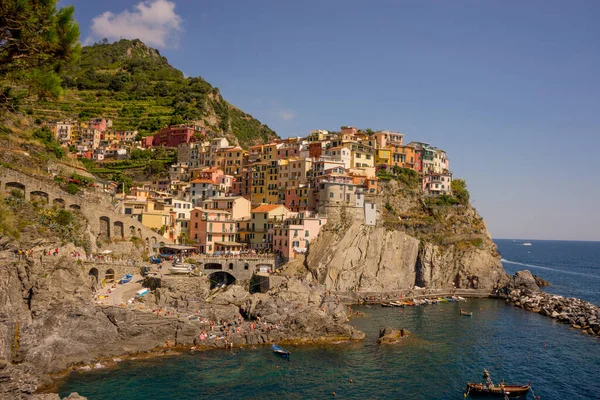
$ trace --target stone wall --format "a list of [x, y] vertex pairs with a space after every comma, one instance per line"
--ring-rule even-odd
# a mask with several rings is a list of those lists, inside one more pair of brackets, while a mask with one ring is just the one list
[[5, 195], [16, 189], [22, 191], [25, 199], [29, 201], [36, 198], [43, 199], [50, 205], [81, 212], [88, 222], [92, 236], [104, 240], [110, 240], [115, 239], [128, 240], [134, 237], [138, 238], [150, 249], [151, 245], [163, 242], [170, 243], [170, 241], [145, 226], [138, 221], [125, 215], [116, 213], [112, 207], [109, 197], [103, 194], [87, 193], [72, 195], [59, 188], [52, 180], [34, 177], [9, 169], [0, 167], [0, 193]]

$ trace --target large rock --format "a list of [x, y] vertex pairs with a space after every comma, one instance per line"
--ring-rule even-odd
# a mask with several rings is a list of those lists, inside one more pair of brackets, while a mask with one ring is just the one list
[[491, 240], [480, 248], [473, 246], [465, 249], [458, 246], [450, 245], [443, 246], [420, 240], [401, 231], [380, 227], [363, 226], [360, 221], [353, 221], [343, 233], [332, 230], [323, 230], [317, 239], [311, 243], [306, 263], [315, 276], [329, 289], [339, 291], [357, 289], [361, 291], [390, 291], [406, 289], [415, 286], [431, 288], [450, 288], [453, 284], [458, 288], [491, 289], [498, 286], [509, 278], [504, 271], [499, 257]]
[[399, 342], [401, 338], [411, 335], [409, 331], [405, 329], [398, 329], [387, 327], [385, 328], [381, 328], [379, 333], [379, 337], [377, 341], [378, 344], [393, 344]]
[[526, 290], [530, 292], [539, 292], [540, 290], [539, 286], [538, 286], [534, 277], [529, 270], [525, 270], [521, 271], [517, 271], [509, 283], [509, 288], [513, 289], [517, 289]]

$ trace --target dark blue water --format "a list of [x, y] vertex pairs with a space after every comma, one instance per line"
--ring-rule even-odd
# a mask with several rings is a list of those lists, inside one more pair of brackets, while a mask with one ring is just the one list
[[[550, 282], [551, 286], [544, 288], [546, 292], [583, 299], [600, 305], [600, 242], [517, 240], [495, 240], [502, 257], [505, 270], [511, 274], [519, 270], [527, 269]], [[524, 246], [523, 243], [531, 243], [531, 246]]]
[[[352, 323], [368, 334], [363, 342], [320, 346], [286, 347], [293, 352], [289, 362], [273, 354], [268, 347], [215, 351], [148, 360], [123, 362], [117, 369], [72, 374], [60, 387], [61, 396], [76, 391], [92, 400], [109, 399], [213, 399], [236, 398], [343, 399], [462, 399], [466, 381], [480, 381], [482, 369], [487, 368], [495, 380], [503, 379], [508, 383], [525, 383], [532, 381], [534, 392], [542, 399], [600, 399], [600, 340], [583, 334], [549, 318], [510, 306], [499, 300], [480, 299], [458, 304], [454, 303], [400, 309], [376, 307], [357, 307], [366, 316], [353, 319]], [[586, 289], [580, 278], [594, 286], [597, 279], [591, 261], [581, 254], [587, 254], [597, 258], [597, 249], [573, 250], [568, 242], [565, 252], [578, 254], [576, 265], [564, 271], [591, 274], [591, 278], [557, 271], [561, 284], [555, 284], [551, 289], [558, 291], [563, 288], [571, 294], [593, 300], [594, 290]], [[386, 326], [409, 329], [412, 333], [401, 345], [378, 346], [375, 342], [379, 328]], [[528, 256], [537, 242], [523, 253], [510, 242], [498, 243], [505, 259], [528, 264]], [[559, 264], [549, 265], [549, 259], [556, 260], [561, 252], [550, 244], [547, 261], [539, 257], [537, 265], [559, 270]], [[459, 316], [459, 307], [473, 312], [473, 318]], [[539, 273], [543, 278], [556, 282], [551, 276]]]

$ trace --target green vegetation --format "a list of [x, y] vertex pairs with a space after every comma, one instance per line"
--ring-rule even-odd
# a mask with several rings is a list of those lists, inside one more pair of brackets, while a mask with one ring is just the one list
[[0, 109], [16, 112], [21, 102], [37, 98], [56, 98], [62, 94], [61, 81], [58, 74], [65, 64], [77, 59], [80, 48], [78, 43], [79, 35], [79, 27], [73, 18], [74, 10], [72, 6], [56, 9], [57, 0], [3, 0], [0, 4], [0, 66], [0, 75], [4, 80], [0, 89]]
[[7, 236], [14, 238], [19, 238], [19, 231], [16, 226], [14, 213], [12, 211], [9, 206], [2, 201], [0, 204], [0, 237]]
[[54, 155], [56, 158], [60, 159], [64, 157], [65, 153], [65, 149], [61, 147], [59, 142], [55, 139], [53, 134], [48, 127], [43, 127], [39, 129], [36, 129], [33, 134], [33, 137], [39, 140], [44, 146], [49, 153]]
[[426, 204], [429, 206], [435, 205], [438, 206], [451, 206], [459, 204], [458, 200], [452, 196], [444, 194], [438, 195], [440, 196], [434, 197], [426, 198]]
[[73, 183], [69, 183], [67, 186], [66, 190], [69, 194], [74, 195], [78, 193], [79, 191], [79, 187], [77, 184]]
[[465, 180], [461, 179], [454, 179], [451, 184], [451, 188], [454, 195], [459, 202], [464, 205], [468, 205], [470, 200], [470, 194], [467, 189], [467, 185]]
[[182, 72], [172, 67], [159, 51], [148, 47], [139, 40], [121, 40], [111, 44], [104, 42], [82, 48], [80, 61], [61, 71], [64, 95], [60, 100], [41, 101], [28, 107], [26, 111], [39, 120], [51, 120], [67, 118], [86, 120], [92, 117], [105, 117], [113, 120], [113, 127], [118, 130], [138, 130], [141, 136], [146, 136], [154, 133], [164, 126], [191, 122], [205, 127], [207, 131], [237, 140], [244, 147], [257, 143], [261, 143], [276, 137], [275, 132], [252, 117], [233, 106], [223, 99], [218, 89], [199, 77], [185, 78]]
[[405, 184], [408, 188], [412, 189], [416, 189], [420, 188], [421, 184], [421, 179], [419, 176], [418, 172], [411, 169], [395, 166], [391, 167], [383, 166], [377, 170], [377, 177], [382, 180], [397, 180]]

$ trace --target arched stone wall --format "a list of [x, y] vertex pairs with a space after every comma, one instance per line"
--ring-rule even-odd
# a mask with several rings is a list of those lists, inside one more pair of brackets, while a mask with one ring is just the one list
[[111, 236], [110, 231], [110, 218], [106, 216], [102, 216], [100, 217], [99, 218], [99, 232], [98, 236], [103, 239], [108, 240], [109, 240]]
[[125, 238], [125, 234], [124, 229], [123, 222], [119, 221], [115, 221], [113, 225], [113, 236], [116, 238], [123, 239]]

